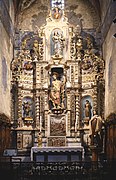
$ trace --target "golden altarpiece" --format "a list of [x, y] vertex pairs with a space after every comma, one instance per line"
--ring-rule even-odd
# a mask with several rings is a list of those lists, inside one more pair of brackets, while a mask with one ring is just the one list
[[38, 146], [42, 148], [51, 147], [68, 147], [83, 148], [89, 145], [89, 121], [93, 115], [93, 110], [97, 109], [100, 115], [103, 115], [104, 109], [104, 80], [103, 76], [104, 72], [104, 62], [97, 53], [100, 50], [95, 47], [95, 38], [89, 33], [83, 31], [81, 24], [81, 20], [78, 19], [78, 23], [76, 27], [68, 23], [68, 20], [64, 13], [65, 12], [56, 6], [50, 13], [46, 20], [46, 24], [41, 27], [36, 29], [35, 32], [23, 31], [17, 32], [16, 37], [18, 37], [15, 41], [17, 42], [15, 46], [15, 56], [11, 64], [12, 76], [12, 87], [11, 91], [12, 95], [12, 114], [13, 130], [17, 142], [16, 146], [19, 151], [29, 150], [33, 147], [37, 147]]

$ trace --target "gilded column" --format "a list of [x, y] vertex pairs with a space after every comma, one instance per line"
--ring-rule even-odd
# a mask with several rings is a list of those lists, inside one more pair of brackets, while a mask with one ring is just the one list
[[71, 113], [70, 115], [71, 111], [71, 106], [70, 101], [71, 103], [70, 93], [70, 89], [68, 87], [67, 92], [67, 134], [69, 137], [70, 133], [70, 125]]
[[82, 85], [82, 79], [81, 66], [80, 64], [82, 56], [81, 52], [82, 46], [82, 38], [81, 36], [77, 34], [77, 38], [76, 47], [77, 50], [76, 57], [75, 74], [75, 87], [76, 91], [75, 93], [76, 109], [76, 116], [75, 127], [75, 131], [76, 133], [78, 128], [79, 130], [81, 127], [81, 121], [80, 117], [81, 111], [81, 105], [80, 107], [81, 101], [81, 90], [80, 92]]
[[76, 115], [75, 128], [75, 132], [77, 132], [77, 128], [78, 130], [81, 126], [80, 117], [80, 93], [77, 91], [75, 95], [76, 105]]
[[97, 82], [96, 79], [94, 83], [93, 94], [93, 110], [97, 110], [98, 106], [97, 108], [97, 93], [98, 95], [97, 90]]
[[35, 129], [36, 125], [36, 59], [34, 59], [33, 66], [33, 102], [34, 106], [33, 110], [34, 110], [33, 116], [34, 124], [33, 124]]
[[22, 87], [18, 86], [18, 102], [17, 106], [18, 110], [18, 127], [22, 127], [22, 122], [23, 124], [22, 119], [22, 99], [21, 92], [21, 88]]
[[45, 109], [44, 105], [45, 97], [45, 93], [41, 91], [40, 96], [40, 130], [44, 129], [43, 128], [44, 120], [44, 113]]
[[71, 92], [71, 101], [70, 99], [71, 103], [71, 130], [74, 131], [75, 127], [75, 94], [74, 90], [72, 91]]
[[41, 67], [39, 63], [37, 61], [36, 66], [36, 87], [35, 102], [35, 125], [37, 129], [39, 129], [40, 132], [40, 96], [41, 92], [40, 94], [41, 86]]
[[36, 93], [35, 104], [35, 110], [36, 124], [36, 128], [39, 129], [40, 129], [40, 96], [38, 91], [36, 89]]
[[46, 88], [45, 92], [44, 103], [44, 116], [43, 129], [45, 129], [47, 132], [47, 127], [48, 123], [47, 125], [48, 121], [48, 90]]

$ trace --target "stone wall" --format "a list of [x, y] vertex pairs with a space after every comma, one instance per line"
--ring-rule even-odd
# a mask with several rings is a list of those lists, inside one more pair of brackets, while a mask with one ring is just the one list
[[11, 116], [11, 100], [10, 93], [11, 79], [10, 64], [13, 58], [13, 38], [14, 34], [13, 30], [14, 18], [14, 8], [13, 1], [11, 0], [1, 0], [0, 3], [0, 46], [0, 156], [4, 155], [3, 154], [4, 149], [9, 148], [10, 146], [10, 134], [11, 122], [10, 124]]
[[115, 91], [116, 85], [116, 61], [115, 63], [116, 56], [116, 52], [115, 54], [116, 48], [116, 40], [114, 36], [113, 36], [116, 32], [115, 33], [116, 27], [116, 25], [113, 21], [115, 17], [116, 1], [115, 1], [108, 0], [103, 3], [102, 1], [101, 4], [101, 8], [102, 14], [101, 12], [102, 26], [102, 40], [103, 46], [102, 44], [103, 50], [103, 58], [105, 61], [105, 117], [106, 117], [110, 114], [116, 112], [115, 104], [116, 102], [116, 95]]
[[113, 37], [114, 33], [115, 35], [116, 25], [112, 23], [111, 27], [110, 28], [106, 38], [103, 44], [103, 56], [105, 60], [106, 64], [106, 68], [105, 77], [106, 81], [105, 88], [105, 114], [106, 118], [110, 113], [116, 112], [115, 103], [116, 105], [116, 60], [115, 62], [116, 58], [116, 40], [114, 36]]
[[5, 0], [7, 1], [0, 1], [0, 12], [1, 16], [0, 21], [0, 37], [1, 41], [0, 46], [0, 86], [0, 104], [1, 104], [0, 108], [0, 112], [1, 114], [3, 113], [8, 117], [10, 117], [10, 82], [11, 78], [10, 69], [10, 63], [13, 57], [13, 23], [14, 15], [13, 10], [14, 12], [13, 6], [13, 2], [11, 1]]
[[107, 0], [103, 1], [105, 0], [100, 0], [101, 12], [101, 21], [104, 22], [104, 20], [107, 15], [107, 11], [109, 8], [110, 4], [112, 0]]

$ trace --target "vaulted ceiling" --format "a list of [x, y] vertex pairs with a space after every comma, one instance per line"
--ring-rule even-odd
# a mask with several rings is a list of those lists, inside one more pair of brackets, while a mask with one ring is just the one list
[[[27, 9], [25, 8], [27, 8], [32, 4], [38, 0], [14, 0], [15, 3], [17, 8], [20, 10], [21, 10], [21, 8]], [[91, 3], [96, 10], [100, 13], [100, 0], [86, 0], [90, 2], [91, 2]], [[74, 1], [74, 0], [71, 1], [73, 5]], [[39, 0], [39, 3], [41, 3], [41, 0]], [[48, 0], [49, 2], [51, 1], [49, 0]], [[79, 1], [77, 0], [76, 0], [77, 2]]]
[[[32, 30], [36, 27], [33, 26], [40, 26], [45, 23], [46, 18], [49, 13], [50, 7], [50, 0], [14, 0], [15, 4], [16, 8], [17, 6], [16, 14], [17, 20], [16, 25], [18, 29], [26, 30], [27, 29]], [[68, 18], [70, 24], [76, 25], [79, 18], [81, 18], [83, 22], [83, 27], [86, 29], [95, 29], [99, 27], [100, 21], [100, 7], [99, 0], [66, 0], [65, 3], [65, 13]]]

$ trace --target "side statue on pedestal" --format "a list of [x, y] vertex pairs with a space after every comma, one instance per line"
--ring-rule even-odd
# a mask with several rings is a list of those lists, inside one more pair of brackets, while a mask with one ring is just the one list
[[101, 116], [98, 116], [96, 111], [94, 111], [93, 114], [93, 116], [89, 122], [89, 125], [90, 133], [89, 133], [91, 141], [91, 145], [96, 145], [100, 147], [102, 147], [102, 137], [101, 133], [103, 124], [103, 120], [102, 120]]
[[88, 118], [88, 120], [91, 119], [91, 111], [92, 107], [90, 102], [88, 101], [90, 100], [86, 100], [85, 107], [85, 118]]
[[28, 101], [24, 102], [23, 103], [22, 105], [23, 109], [23, 117], [32, 117], [32, 103]]

